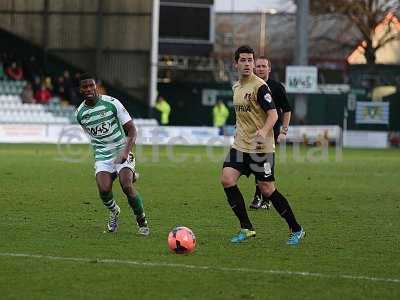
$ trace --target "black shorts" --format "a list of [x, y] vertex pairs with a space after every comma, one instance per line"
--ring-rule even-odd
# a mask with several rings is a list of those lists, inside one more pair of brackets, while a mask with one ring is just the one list
[[274, 174], [274, 153], [247, 153], [239, 151], [233, 148], [231, 148], [223, 164], [223, 168], [228, 167], [233, 168], [237, 170], [243, 175], [249, 176], [253, 173], [257, 181], [268, 181], [270, 182], [275, 181]]

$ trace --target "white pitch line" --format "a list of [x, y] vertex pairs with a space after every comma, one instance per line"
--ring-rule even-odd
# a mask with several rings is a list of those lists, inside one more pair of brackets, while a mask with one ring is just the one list
[[131, 265], [149, 267], [158, 267], [177, 268], [186, 269], [203, 270], [227, 272], [258, 273], [288, 276], [311, 277], [330, 279], [339, 279], [358, 280], [380, 282], [400, 283], [400, 279], [396, 278], [384, 278], [364, 276], [348, 275], [342, 274], [332, 275], [320, 273], [279, 270], [268, 270], [244, 268], [217, 267], [213, 266], [192, 265], [172, 263], [154, 262], [144, 262], [128, 260], [104, 259], [93, 258], [65, 257], [35, 254], [13, 253], [0, 253], [0, 257], [18, 257], [42, 259], [61, 261], [68, 261], [90, 263], [118, 264], [125, 265]]

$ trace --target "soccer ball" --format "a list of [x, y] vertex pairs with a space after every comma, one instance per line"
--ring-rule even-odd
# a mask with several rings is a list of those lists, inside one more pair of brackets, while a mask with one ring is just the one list
[[178, 226], [173, 229], [170, 232], [168, 236], [168, 245], [170, 250], [178, 254], [181, 254], [190, 253], [194, 251], [196, 243], [196, 238], [192, 231], [188, 228], [183, 226]]

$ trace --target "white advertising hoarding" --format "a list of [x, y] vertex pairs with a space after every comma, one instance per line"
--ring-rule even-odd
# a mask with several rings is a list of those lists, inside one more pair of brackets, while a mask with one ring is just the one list
[[[166, 126], [137, 126], [138, 131], [137, 144], [152, 145], [168, 145], [172, 144], [181, 145], [230, 145], [233, 141], [233, 135], [227, 136], [219, 136], [219, 128], [213, 127]], [[89, 137], [79, 125], [42, 124], [38, 125], [20, 124], [0, 124], [0, 143], [43, 143], [66, 144], [85, 144], [89, 143]], [[305, 138], [310, 141], [315, 141], [324, 138], [330, 141], [337, 141], [341, 136], [341, 129], [337, 126], [291, 126], [286, 139], [290, 142], [302, 142]], [[234, 130], [230, 133], [234, 134]]]
[[286, 88], [287, 93], [318, 93], [318, 72], [317, 67], [313, 66], [286, 66], [286, 83], [285, 81]]
[[383, 149], [389, 147], [388, 133], [383, 131], [344, 131], [343, 138], [343, 146], [350, 148], [378, 148]]

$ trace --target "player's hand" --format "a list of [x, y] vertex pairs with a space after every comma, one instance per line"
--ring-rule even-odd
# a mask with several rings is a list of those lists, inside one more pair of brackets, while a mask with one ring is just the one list
[[256, 145], [256, 149], [262, 149], [263, 145], [264, 143], [265, 145], [265, 141], [267, 134], [261, 129], [260, 129], [256, 131], [255, 141]]
[[277, 138], [277, 142], [280, 143], [285, 141], [286, 139], [286, 135], [284, 133], [280, 133]]
[[129, 154], [129, 152], [127, 153], [126, 154], [124, 150], [114, 161], [115, 164], [121, 164], [125, 162], [128, 158]]
[[262, 129], [260, 129], [256, 131], [256, 141], [259, 143], [264, 143], [267, 136], [267, 132], [266, 132]]

